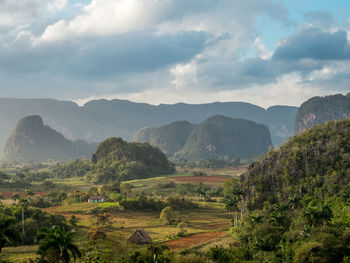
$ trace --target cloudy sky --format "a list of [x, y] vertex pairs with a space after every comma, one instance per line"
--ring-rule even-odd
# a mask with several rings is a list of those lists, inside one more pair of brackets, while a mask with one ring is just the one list
[[298, 105], [312, 96], [349, 92], [350, 88], [350, 1], [346, 0], [178, 0], [0, 0], [0, 97], [37, 98], [52, 98], [75, 101], [82, 103], [92, 99], [117, 98], [154, 104], [183, 102], [196, 103], [219, 101], [246, 101], [266, 107], [274, 104]]

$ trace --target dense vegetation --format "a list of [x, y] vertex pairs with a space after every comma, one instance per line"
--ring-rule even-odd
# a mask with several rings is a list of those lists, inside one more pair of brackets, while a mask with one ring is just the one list
[[93, 168], [89, 175], [90, 179], [92, 177], [97, 182], [103, 182], [134, 179], [139, 178], [147, 178], [163, 174], [170, 174], [176, 171], [174, 167], [163, 153], [159, 149], [154, 147], [147, 143], [129, 143], [124, 141], [120, 138], [114, 138], [114, 137], [106, 140], [99, 145], [92, 157]]
[[300, 132], [307, 128], [310, 128], [314, 125], [321, 124], [333, 120], [340, 120], [345, 119], [350, 117], [350, 93], [345, 96], [341, 94], [323, 97], [314, 97], [303, 103], [300, 107], [297, 113], [295, 121], [295, 131]]
[[162, 126], [154, 130], [152, 134], [150, 143], [155, 146], [162, 150], [167, 156], [171, 157], [182, 148], [185, 144], [194, 126], [194, 125], [186, 121], [178, 121], [168, 125]]
[[76, 159], [63, 164], [58, 164], [52, 168], [51, 168], [50, 172], [50, 176], [56, 178], [65, 178], [78, 177], [82, 177], [86, 175], [87, 173], [91, 171], [92, 167], [91, 160], [79, 158], [81, 159]]
[[134, 140], [141, 142], [146, 141], [159, 148], [177, 163], [188, 160], [193, 161], [212, 159], [252, 158], [264, 154], [272, 143], [270, 133], [266, 126], [242, 119], [234, 119], [220, 115], [216, 115], [195, 126], [187, 121], [179, 121], [154, 129], [144, 128], [134, 135]]
[[292, 262], [296, 263], [311, 262], [349, 262], [350, 258], [350, 157], [350, 120], [328, 122], [313, 128], [295, 136], [280, 148], [267, 154], [264, 158], [253, 163], [239, 181], [235, 179], [225, 182], [226, 208], [233, 216], [233, 226], [232, 233], [236, 240], [230, 247], [226, 248], [218, 246], [211, 249], [211, 256], [217, 262]]
[[20, 120], [11, 135], [7, 141], [2, 159], [7, 162], [42, 162], [52, 159], [57, 160], [67, 160], [85, 156], [89, 158], [97, 146], [94, 144], [89, 144], [83, 141], [77, 141], [73, 142], [63, 137], [63, 135], [43, 124], [43, 121], [40, 116], [29, 116]]
[[[6, 250], [5, 256], [9, 255], [9, 246], [24, 245], [36, 245], [37, 257], [36, 262], [71, 262], [76, 258], [81, 258], [81, 262], [102, 263], [106, 262], [155, 263], [199, 262], [294, 263], [346, 263], [350, 261], [350, 120], [329, 122], [312, 128], [296, 135], [279, 148], [269, 152], [258, 160], [254, 161], [240, 178], [232, 177], [221, 184], [212, 176], [207, 176], [206, 172], [212, 174], [219, 172], [225, 173], [231, 169], [214, 169], [234, 166], [240, 163], [239, 158], [234, 161], [213, 159], [198, 161], [196, 169], [171, 178], [164, 175], [172, 172], [174, 167], [160, 150], [147, 143], [128, 143], [119, 138], [111, 138], [101, 143], [91, 160], [81, 159], [49, 167], [42, 165], [25, 166], [20, 169], [3, 166], [3, 171], [0, 175], [0, 187], [4, 189], [15, 187], [23, 189], [21, 196], [16, 193], [0, 207], [0, 252]], [[180, 251], [170, 250], [167, 245], [180, 238], [198, 234], [198, 230], [205, 234], [226, 230], [231, 219], [231, 229], [227, 236]], [[152, 234], [153, 244], [138, 246], [125, 242], [132, 229], [142, 227]], [[98, 185], [56, 189], [57, 185], [51, 182], [62, 181], [69, 183], [72, 176], [82, 182], [85, 176]], [[88, 197], [104, 195], [106, 203], [87, 203]], [[47, 192], [35, 193], [29, 187], [41, 188], [45, 183]], [[151, 176], [158, 176], [150, 179], [134, 180], [121, 183], [122, 179], [147, 178]], [[223, 228], [212, 228], [216, 225], [224, 225]], [[203, 179], [204, 183], [192, 179]], [[68, 221], [63, 215], [69, 215]], [[161, 172], [164, 176], [158, 177]]]
[[308, 263], [315, 262], [334, 263], [349, 262], [350, 256], [350, 233], [349, 229], [350, 223], [350, 212], [349, 199], [337, 198], [321, 199], [307, 197], [301, 198], [291, 198], [288, 202], [272, 204], [268, 202], [265, 203], [263, 209], [248, 210], [240, 220], [236, 215], [242, 211], [241, 203], [241, 199], [238, 195], [234, 195], [227, 200], [227, 210], [232, 212], [235, 219], [236, 226], [232, 228], [232, 234], [235, 240], [229, 247], [225, 248], [221, 246], [214, 247], [209, 251], [212, 259], [216, 262], [249, 262], [284, 263], [288, 262], [292, 263]]
[[233, 159], [238, 157], [241, 158], [254, 158], [267, 152], [268, 148], [272, 144], [269, 130], [266, 126], [242, 119], [234, 119], [220, 115], [217, 115], [210, 118], [194, 127], [183, 148], [174, 155], [175, 159], [185, 158], [183, 159], [194, 160], [220, 158], [226, 158]]
[[301, 197], [306, 195], [321, 199], [338, 196], [349, 186], [350, 180], [350, 120], [344, 120], [342, 121], [332, 121], [322, 125], [316, 126], [309, 130], [295, 136], [277, 150], [269, 152], [265, 157], [258, 161], [252, 163], [247, 173], [241, 178], [243, 187], [247, 194], [247, 205], [260, 209], [265, 201], [276, 202], [287, 202], [292, 196], [297, 195]]

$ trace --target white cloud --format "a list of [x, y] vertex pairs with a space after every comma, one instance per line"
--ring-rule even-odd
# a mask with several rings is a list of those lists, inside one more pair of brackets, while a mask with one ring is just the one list
[[41, 37], [42, 40], [47, 41], [52, 41], [63, 40], [72, 36], [105, 36], [126, 33], [132, 31], [142, 30], [152, 25], [161, 19], [166, 17], [172, 8], [173, 2], [172, 0], [161, 0], [163, 1], [151, 0], [94, 0], [88, 5], [83, 7], [82, 12], [73, 19], [69, 21], [61, 20], [54, 24], [47, 27]]
[[[299, 74], [295, 73], [291, 73], [279, 78], [277, 82], [271, 85], [260, 86], [256, 85], [249, 88], [237, 90], [216, 90], [200, 89], [190, 87], [186, 87], [185, 91], [181, 89], [177, 89], [171, 86], [160, 87], [158, 86], [135, 92], [106, 94], [102, 96], [91, 96], [87, 98], [74, 100], [81, 105], [93, 99], [100, 99], [104, 98], [111, 99], [124, 99], [139, 102], [147, 102], [154, 105], [157, 105], [162, 103], [169, 104], [180, 102], [196, 104], [205, 103], [209, 103], [219, 101], [223, 102], [236, 101], [240, 101], [252, 103], [266, 108], [277, 104], [282, 105], [289, 105], [298, 106], [309, 98], [316, 96], [328, 95], [332, 92], [326, 89], [303, 83]], [[147, 80], [144, 84], [148, 84]], [[342, 92], [341, 90], [336, 92]]]
[[30, 21], [35, 18], [39, 15], [40, 9], [42, 6], [43, 0], [0, 0], [0, 26], [5, 26], [10, 27], [28, 23]]
[[68, 0], [53, 0], [53, 1], [48, 3], [47, 8], [48, 11], [53, 14], [57, 12], [58, 11], [62, 10], [67, 6]]
[[268, 49], [263, 43], [262, 39], [259, 37], [257, 37], [254, 41], [254, 45], [255, 45], [258, 51], [258, 56], [263, 59], [270, 59], [273, 54], [273, 51]]
[[250, 31], [254, 25], [256, 20], [261, 14], [266, 13], [275, 18], [281, 19], [281, 15], [286, 15], [286, 11], [282, 5], [271, 0], [262, 0], [240, 1], [224, 0], [220, 1], [214, 0], [145, 0], [92, 0], [91, 3], [83, 7], [80, 14], [70, 20], [61, 20], [53, 24], [48, 26], [41, 36], [41, 40], [46, 41], [53, 41], [62, 40], [75, 36], [106, 36], [116, 34], [121, 34], [133, 31], [138, 31], [154, 29], [161, 33], [166, 33], [178, 31], [201, 31], [208, 32], [220, 35], [228, 33], [237, 36], [243, 30]]
[[[271, 57], [273, 52], [264, 45], [264, 40], [255, 29], [257, 20], [263, 15], [268, 16], [281, 25], [290, 18], [281, 1], [269, 0], [130, 0], [93, 0], [87, 5], [66, 0], [0, 0], [0, 26], [11, 27], [5, 35], [0, 33], [0, 74], [4, 74], [9, 89], [25, 85], [20, 91], [31, 95], [30, 90], [34, 90], [38, 93], [67, 99], [74, 98], [81, 103], [94, 98], [122, 98], [155, 104], [180, 102], [199, 103], [217, 101], [246, 101], [266, 106], [275, 104], [277, 96], [279, 104], [299, 104], [308, 97], [325, 93], [331, 84], [326, 82], [341, 74], [345, 77], [350, 71], [350, 66], [345, 63], [334, 63], [324, 62], [312, 66], [312, 60], [294, 64], [272, 61]], [[310, 23], [304, 23], [299, 30], [315, 26]], [[286, 44], [287, 38], [279, 41], [278, 48]], [[303, 76], [297, 70], [306, 72]], [[51, 86], [52, 79], [57, 82]], [[317, 80], [325, 81], [322, 85]]]

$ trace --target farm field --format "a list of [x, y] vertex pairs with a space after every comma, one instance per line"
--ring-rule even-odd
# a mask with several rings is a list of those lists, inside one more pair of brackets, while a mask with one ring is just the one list
[[[179, 250], [184, 249], [214, 240], [225, 235], [230, 226], [231, 215], [228, 215], [223, 209], [209, 208], [198, 208], [194, 210], [182, 212], [182, 217], [186, 217], [188, 223], [186, 229], [186, 237], [177, 238], [176, 235], [179, 230], [176, 225], [165, 225], [159, 217], [159, 213], [155, 212], [130, 211], [110, 212], [110, 223], [107, 228], [109, 234], [119, 236], [122, 240], [127, 241], [131, 234], [138, 229], [145, 229], [152, 239], [154, 243], [164, 243], [172, 250]], [[97, 216], [88, 212], [93, 209], [104, 205], [100, 204], [80, 203], [82, 204], [65, 205], [43, 209], [49, 213], [61, 214], [67, 218], [74, 214], [78, 220], [79, 230], [75, 240], [81, 244], [85, 242], [85, 237], [90, 227], [97, 225]], [[3, 254], [4, 259], [14, 262], [20, 262], [25, 260], [34, 259], [36, 255], [37, 246], [21, 246], [19, 247], [9, 247], [4, 249]]]
[[[108, 235], [115, 236], [126, 242], [135, 230], [144, 229], [150, 236], [155, 244], [166, 244], [172, 251], [179, 251], [193, 247], [205, 246], [213, 242], [219, 242], [223, 239], [231, 225], [232, 215], [226, 213], [224, 204], [217, 201], [205, 202], [201, 197], [193, 195], [186, 195], [187, 199], [191, 200], [198, 208], [181, 210], [181, 220], [186, 222], [183, 236], [178, 236], [180, 230], [176, 224], [167, 225], [160, 217], [160, 211], [123, 209], [118, 202], [91, 203], [85, 202], [66, 202], [60, 205], [41, 209], [51, 215], [58, 214], [64, 216], [68, 222], [73, 215], [76, 219], [77, 233], [74, 240], [82, 247], [86, 241], [86, 237], [92, 227], [100, 227], [98, 220], [99, 215], [103, 214], [108, 217], [108, 223], [102, 226]], [[159, 198], [164, 201], [168, 196], [184, 196], [177, 191], [178, 187], [184, 185], [202, 186], [217, 189], [223, 188], [225, 181], [240, 174], [245, 169], [232, 169], [212, 170], [209, 174], [207, 169], [203, 170], [193, 169], [179, 172], [175, 174], [145, 179], [127, 181], [122, 183], [127, 185], [129, 197], [136, 197], [142, 195]], [[30, 259], [35, 259], [38, 246], [19, 246], [17, 247], [6, 247], [3, 251], [3, 259], [13, 262], [24, 262]], [[71, 194], [75, 191], [83, 191], [93, 187], [99, 188], [101, 185], [92, 185], [79, 178], [68, 178], [66, 179], [50, 179], [51, 182], [60, 187], [69, 187]], [[22, 198], [24, 190], [16, 189], [16, 192], [6, 191], [1, 192], [6, 199], [2, 202], [6, 205], [11, 205], [14, 201], [10, 199], [13, 193], [18, 193]], [[49, 191], [33, 192], [38, 196], [45, 196]]]

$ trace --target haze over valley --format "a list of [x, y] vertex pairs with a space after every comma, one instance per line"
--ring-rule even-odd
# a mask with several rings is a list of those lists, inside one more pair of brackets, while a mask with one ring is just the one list
[[251, 0], [247, 1], [212, 0], [0, 0], [0, 263], [334, 263], [350, 263], [350, 1]]

